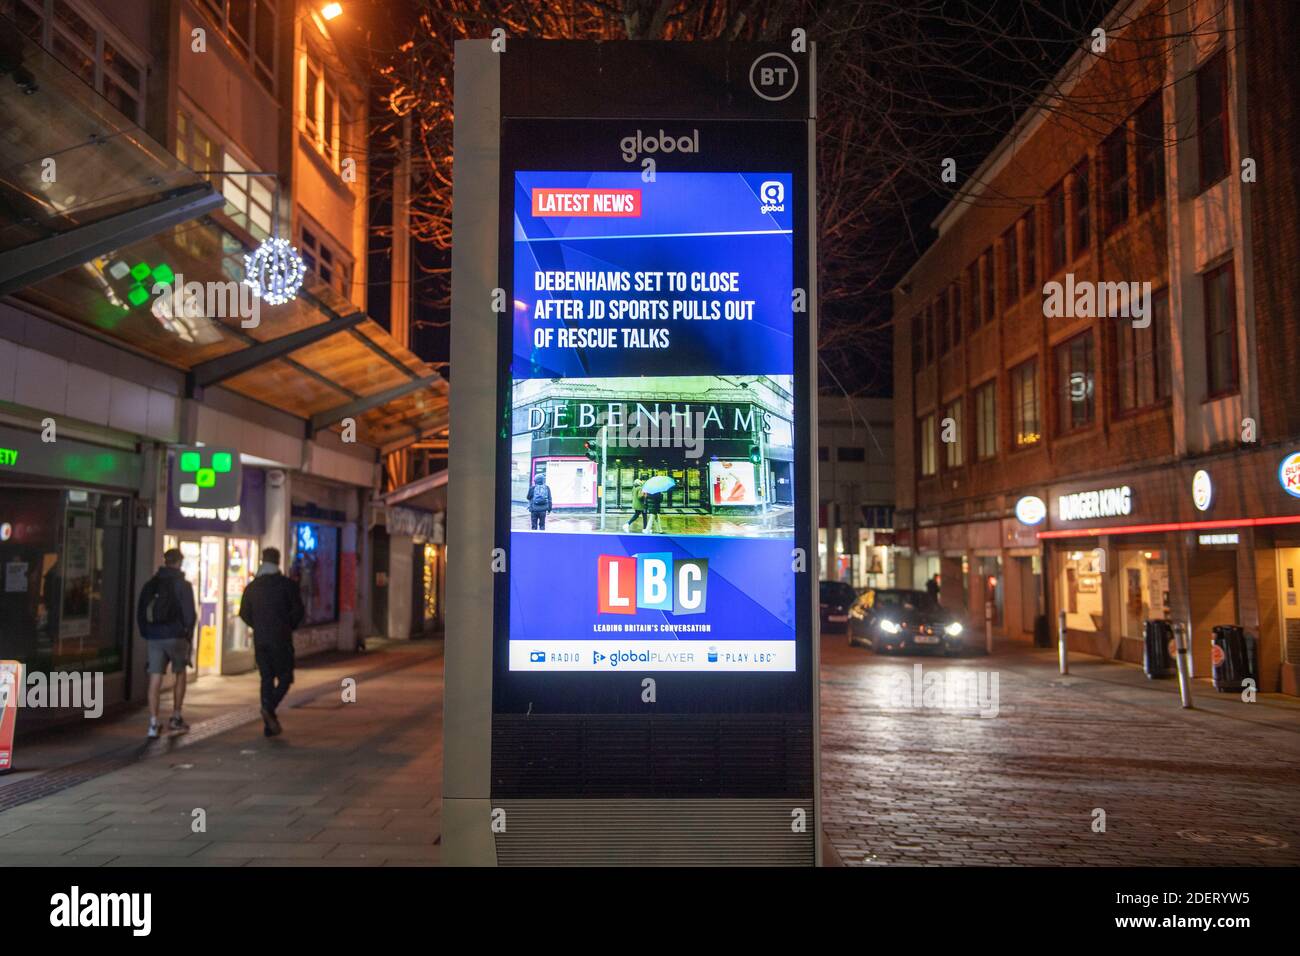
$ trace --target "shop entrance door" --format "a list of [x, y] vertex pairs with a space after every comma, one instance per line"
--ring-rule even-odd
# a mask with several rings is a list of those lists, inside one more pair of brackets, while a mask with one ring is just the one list
[[1194, 553], [1189, 564], [1189, 581], [1192, 635], [1192, 654], [1194, 674], [1198, 677], [1210, 677], [1212, 673], [1210, 651], [1213, 626], [1238, 624], [1236, 593], [1236, 553], [1232, 551], [1211, 551], [1203, 550]]
[[1040, 575], [1034, 571], [1035, 560], [1033, 557], [1016, 557], [1020, 597], [1020, 628], [1023, 633], [1033, 633], [1036, 619], [1041, 612], [1042, 581]]
[[220, 672], [220, 654], [219, 637], [222, 633], [223, 613], [223, 575], [224, 539], [217, 536], [183, 537], [175, 544], [167, 543], [167, 547], [177, 546], [183, 554], [182, 571], [194, 590], [197, 616], [194, 645], [189, 673], [200, 675]]

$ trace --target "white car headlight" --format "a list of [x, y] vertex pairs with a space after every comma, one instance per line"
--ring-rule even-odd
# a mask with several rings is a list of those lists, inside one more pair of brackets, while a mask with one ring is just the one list
[[891, 620], [887, 619], [881, 619], [879, 625], [880, 629], [886, 633], [891, 634], [897, 634], [901, 629], [899, 625]]
[[945, 627], [945, 633], [950, 636], [955, 637], [960, 635], [963, 629], [961, 624], [957, 622], [953, 622]]

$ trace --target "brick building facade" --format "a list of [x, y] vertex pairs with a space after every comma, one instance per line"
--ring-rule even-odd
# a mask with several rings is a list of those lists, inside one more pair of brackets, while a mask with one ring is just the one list
[[1072, 650], [1141, 661], [1143, 620], [1160, 618], [1189, 622], [1196, 674], [1209, 674], [1213, 626], [1239, 624], [1260, 638], [1261, 689], [1298, 693], [1300, 616], [1294, 579], [1300, 572], [1300, 479], [1279, 468], [1300, 445], [1295, 380], [1296, 322], [1289, 285], [1297, 273], [1294, 97], [1296, 81], [1282, 37], [1296, 35], [1294, 6], [1213, 0], [1140, 0], [1115, 7], [1107, 22], [1107, 52], [1079, 51], [1036, 107], [1026, 114], [934, 222], [939, 237], [894, 291], [899, 583], [941, 575], [943, 602], [981, 620], [989, 604], [1002, 639], [1029, 640], [1039, 617], [1052, 622], [1064, 610]]

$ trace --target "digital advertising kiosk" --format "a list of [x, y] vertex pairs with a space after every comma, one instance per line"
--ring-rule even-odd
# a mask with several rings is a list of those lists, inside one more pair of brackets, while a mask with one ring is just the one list
[[784, 44], [466, 40], [456, 46], [448, 604], [445, 670], [443, 860], [450, 865], [816, 865], [820, 854], [817, 681], [815, 165], [814, 51], [794, 38]]

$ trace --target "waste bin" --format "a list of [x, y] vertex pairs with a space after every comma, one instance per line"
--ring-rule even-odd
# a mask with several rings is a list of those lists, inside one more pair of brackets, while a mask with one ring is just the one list
[[1051, 646], [1051, 642], [1046, 615], [1040, 614], [1035, 617], [1034, 624], [1034, 646], [1044, 648]]
[[1221, 692], [1240, 692], [1244, 687], [1244, 681], [1248, 678], [1258, 683], [1257, 638], [1236, 625], [1219, 625], [1212, 629], [1211, 659], [1212, 665], [1212, 680], [1215, 690]]
[[1174, 674], [1176, 649], [1172, 624], [1165, 620], [1145, 620], [1143, 626], [1143, 666], [1147, 679], [1167, 678]]

